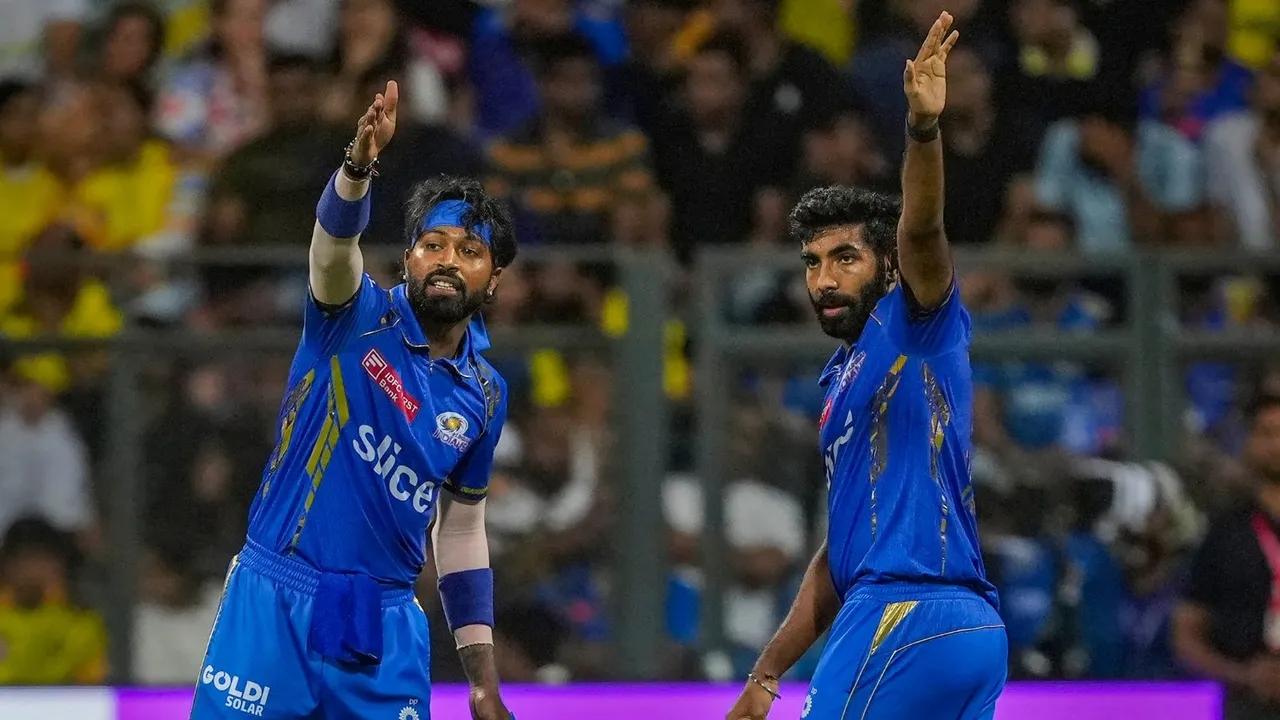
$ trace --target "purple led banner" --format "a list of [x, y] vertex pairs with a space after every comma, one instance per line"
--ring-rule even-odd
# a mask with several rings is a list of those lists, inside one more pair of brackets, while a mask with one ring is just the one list
[[[1221, 720], [1221, 690], [1210, 684], [1047, 683], [1010, 685], [1000, 702], [995, 720]], [[645, 720], [669, 718], [684, 720], [721, 720], [739, 691], [739, 686], [638, 684], [557, 686], [510, 686], [503, 689], [504, 698], [519, 720]], [[189, 714], [192, 690], [118, 690], [116, 720], [180, 720]], [[464, 687], [442, 686], [433, 691], [431, 720], [470, 720]], [[783, 688], [784, 699], [775, 704], [771, 717], [777, 720], [798, 720], [806, 692], [804, 685]], [[402, 713], [398, 718], [427, 720], [426, 714], [412, 707], [413, 713]], [[399, 720], [394, 715], [384, 720]]]

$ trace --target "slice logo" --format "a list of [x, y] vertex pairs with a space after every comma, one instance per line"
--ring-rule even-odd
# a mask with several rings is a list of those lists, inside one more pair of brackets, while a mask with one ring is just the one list
[[461, 452], [465, 452], [469, 446], [470, 440], [465, 434], [469, 428], [469, 424], [465, 417], [455, 412], [447, 411], [436, 416], [436, 431], [432, 434], [435, 438]]
[[361, 363], [362, 366], [375, 383], [402, 412], [411, 424], [414, 421], [421, 407], [419, 401], [406, 392], [401, 376], [385, 359], [376, 348], [368, 350]]
[[834, 397], [828, 397], [822, 410], [819, 421], [819, 431], [826, 427], [825, 426], [829, 418], [833, 405]]
[[226, 694], [225, 707], [253, 716], [262, 717], [271, 688], [251, 681], [244, 681], [238, 676], [219, 671], [211, 666], [207, 666], [202, 670], [202, 685], [211, 685], [215, 690]]

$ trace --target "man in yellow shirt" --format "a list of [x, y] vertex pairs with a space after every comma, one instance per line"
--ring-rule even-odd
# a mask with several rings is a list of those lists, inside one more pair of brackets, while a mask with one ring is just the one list
[[101, 123], [99, 149], [102, 154], [96, 168], [76, 186], [74, 199], [80, 210], [87, 213], [93, 226], [86, 238], [93, 249], [110, 252], [126, 250], [164, 227], [178, 172], [166, 143], [150, 136], [148, 121], [152, 101], [146, 90], [136, 85], [105, 85], [96, 86], [93, 92]]
[[43, 520], [25, 519], [12, 524], [0, 548], [0, 685], [43, 685], [100, 684], [105, 680], [107, 639], [103, 621], [96, 613], [77, 607], [68, 601], [68, 544], [65, 538]]
[[66, 193], [64, 186], [36, 155], [42, 99], [40, 90], [36, 86], [18, 81], [0, 81], [0, 316], [16, 302], [20, 294], [20, 257], [35, 236], [57, 217], [64, 204]]

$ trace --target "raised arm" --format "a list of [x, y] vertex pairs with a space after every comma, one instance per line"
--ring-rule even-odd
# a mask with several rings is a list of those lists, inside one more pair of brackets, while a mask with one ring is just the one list
[[398, 100], [398, 85], [392, 81], [387, 84], [385, 93], [379, 93], [358, 124], [356, 138], [350, 150], [349, 160], [334, 174], [317, 207], [317, 217], [309, 253], [309, 278], [312, 295], [320, 304], [336, 306], [344, 304], [352, 298], [360, 286], [363, 274], [363, 259], [357, 242], [369, 221], [371, 200], [369, 194], [372, 165], [395, 132]]
[[950, 31], [953, 20], [949, 13], [943, 12], [931, 29], [916, 58], [907, 62], [904, 74], [904, 89], [908, 99], [907, 146], [902, 174], [903, 210], [898, 229], [899, 271], [912, 296], [923, 309], [934, 309], [947, 298], [954, 276], [953, 264], [943, 225], [944, 191], [943, 152], [938, 121], [945, 104], [946, 57], [958, 38], [958, 33]]

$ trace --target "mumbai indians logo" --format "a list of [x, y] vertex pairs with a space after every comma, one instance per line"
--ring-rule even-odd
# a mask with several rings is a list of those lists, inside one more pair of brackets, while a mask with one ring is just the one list
[[837, 392], [843, 391], [858, 375], [862, 367], [866, 357], [866, 352], [858, 352], [845, 367], [839, 381]]
[[407, 706], [401, 709], [398, 716], [399, 720], [420, 720], [420, 717], [418, 713], [414, 708]]
[[468, 421], [460, 414], [448, 411], [440, 414], [436, 417], [436, 429], [433, 435], [435, 438], [461, 452], [465, 452], [469, 446], [471, 440], [464, 435], [469, 427]]
[[225, 707], [258, 717], [262, 716], [271, 688], [251, 681], [243, 681], [240, 677], [216, 670], [211, 666], [206, 666], [203, 670], [201, 681], [205, 685], [212, 685], [217, 691], [226, 692]]
[[812, 709], [814, 696], [816, 695], [816, 688], [812, 688], [806, 697], [803, 706], [802, 712], [800, 716], [802, 718], [807, 718]]

